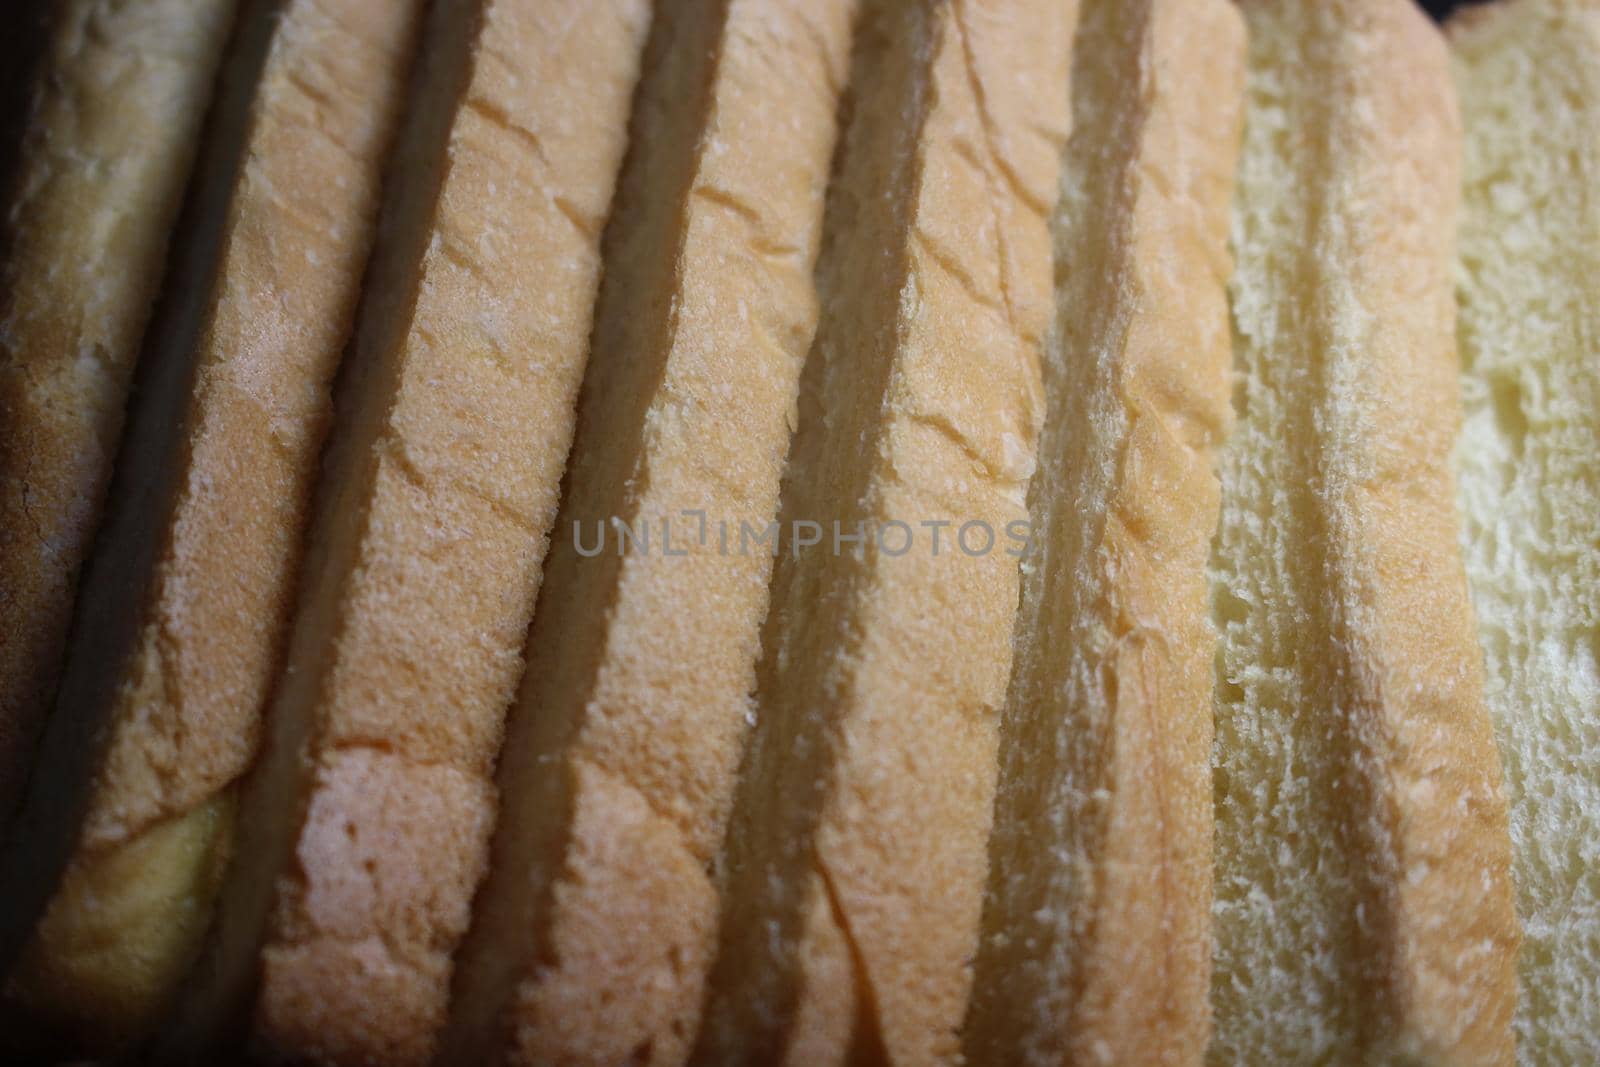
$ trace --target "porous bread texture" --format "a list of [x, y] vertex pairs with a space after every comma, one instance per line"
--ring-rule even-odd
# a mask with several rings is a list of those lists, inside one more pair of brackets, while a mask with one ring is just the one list
[[493, 812], [492, 772], [504, 711], [522, 667], [522, 650], [571, 435], [599, 270], [599, 239], [625, 142], [626, 120], [649, 11], [639, 0], [594, 5], [562, 0], [489, 0], [473, 46], [473, 64], [448, 138], [447, 161], [406, 335], [387, 358], [392, 407], [370, 446], [370, 483], [359, 492], [365, 525], [344, 589], [307, 756], [317, 764], [295, 863], [282, 881], [264, 953], [257, 1026], [260, 1041], [282, 1053], [420, 1063], [429, 1054], [447, 1007], [451, 955], [467, 924], [473, 890], [482, 874]]
[[66, 0], [58, 5], [5, 214], [4, 265], [0, 267], [0, 828], [9, 822], [21, 798], [38, 732], [47, 718], [60, 672], [80, 569], [89, 553], [122, 431], [126, 397], [152, 307], [236, 0]]
[[649, 12], [644, 0], [488, 0], [434, 6], [389, 192], [316, 505], [288, 656], [271, 709], [264, 751], [241, 796], [237, 858], [224, 887], [216, 930], [166, 1049], [173, 1055], [199, 1055], [244, 1012], [251, 1013], [257, 1055], [324, 1062], [418, 1063], [431, 1056], [448, 1000], [450, 963], [484, 865], [494, 804], [492, 774], [505, 709], [512, 695], [570, 438], [599, 273], [599, 239], [625, 142], [628, 109]]
[[[632, 142], [605, 243], [605, 271], [566, 491], [528, 644], [528, 664], [500, 762], [501, 819], [475, 927], [460, 956], [452, 1029], [441, 1052], [445, 1062], [682, 1063], [694, 1035], [719, 909], [709, 865], [724, 828], [744, 732], [772, 560], [770, 550], [738, 551], [740, 523], [762, 531], [775, 517], [801, 367], [817, 321], [813, 275], [841, 85], [846, 75], [854, 0], [695, 0], [666, 5], [656, 19], [635, 106]], [[649, 548], [621, 554], [612, 518], [647, 536]], [[590, 543], [604, 530], [600, 557], [581, 554], [575, 537]]]
[[1421, 13], [1402, 0], [1343, 0], [1310, 6], [1261, 2], [1243, 4], [1250, 36], [1245, 140], [1233, 227], [1237, 431], [1222, 455], [1223, 514], [1214, 550], [1213, 601], [1221, 636], [1216, 714], [1216, 938], [1212, 1062], [1400, 1062], [1508, 1064], [1518, 930], [1512, 906], [1505, 808], [1457, 535], [1450, 457], [1459, 417], [1451, 270], [1458, 191], [1459, 128], [1443, 41]]
[[1519, 908], [1524, 928], [1517, 1027], [1519, 1061], [1528, 1065], [1583, 1062], [1593, 1056], [1600, 1025], [1600, 742], [1600, 463], [1600, 364], [1597, 360], [1600, 209], [1593, 194], [1600, 171], [1600, 3], [1524, 0], [1463, 11], [1449, 26], [1466, 135], [1459, 282], [1464, 427], [1456, 452], [1465, 554], [1487, 666], [1488, 698], [1505, 764]]
[[[293, 0], [273, 17], [272, 41], [260, 76], [239, 87], [253, 97], [213, 277], [204, 280], [206, 310], [195, 334], [167, 340], [190, 370], [180, 377], [179, 415], [160, 427], [169, 443], [138, 442], [143, 450], [171, 456], [176, 492], [149, 501], [141, 527], [158, 541], [152, 568], [114, 586], [100, 567], [90, 571], [81, 594], [90, 611], [131, 615], [138, 630], [129, 649], [88, 663], [88, 646], [69, 652], [62, 697], [105, 706], [63, 709], [58, 726], [106, 736], [72, 858], [10, 989], [40, 1016], [96, 1031], [129, 1034], [146, 1030], [177, 985], [204, 932], [230, 829], [231, 787], [254, 755], [262, 708], [287, 624], [303, 523], [331, 401], [328, 388], [352, 325], [361, 274], [375, 228], [381, 167], [397, 121], [419, 4], [372, 0], [344, 4], [335, 20], [317, 0]], [[40, 766], [40, 775], [70, 773], [63, 767]]]
[[1231, 427], [1227, 241], [1230, 195], [1240, 138], [1244, 57], [1243, 21], [1225, 0], [1083, 0], [1072, 72], [1073, 126], [1054, 226], [1058, 278], [1056, 320], [1044, 364], [1046, 418], [1028, 505], [1041, 550], [1024, 569], [1014, 660], [1002, 727], [999, 783], [984, 929], [963, 1045], [968, 1061], [979, 1064], [1199, 1063], [1209, 1038], [1212, 670], [1215, 641], [1208, 605], [1205, 565], [1219, 506], [1213, 454]]
[[756, 730], [743, 768], [725, 853], [724, 915], [705, 1019], [692, 1061], [828, 1064], [859, 1055], [920, 1065], [956, 1061], [977, 940], [995, 771], [996, 719], [1004, 693], [1018, 584], [1017, 561], [1003, 550], [1006, 524], [1021, 521], [1041, 405], [1037, 352], [1051, 312], [1048, 226], [1065, 127], [1070, 5], [1054, 0], [1026, 4], [895, 2], [868, 3], [857, 32], [841, 161], [829, 195], [818, 275], [823, 315], [802, 379], [800, 424], [784, 486], [779, 519], [858, 524], [986, 521], [1003, 547], [975, 556], [922, 543], [897, 557], [870, 540], [857, 552], [823, 548], [779, 557], [757, 676]]

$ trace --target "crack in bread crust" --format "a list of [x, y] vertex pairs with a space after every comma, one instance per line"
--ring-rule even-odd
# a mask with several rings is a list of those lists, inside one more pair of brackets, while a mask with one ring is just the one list
[[[1014, 558], [882, 554], [869, 544], [861, 553], [779, 559], [758, 676], [758, 727], [744, 767], [726, 856], [725, 916], [696, 1062], [839, 1062], [861, 1053], [921, 1064], [954, 1061], [976, 943], [994, 768], [995, 717], [1003, 692], [1017, 583]], [[1039, 414], [1038, 351], [1049, 310], [1048, 231], [1037, 204], [1049, 201], [1063, 138], [1069, 4], [919, 3], [869, 4], [857, 37], [848, 128], [829, 201], [818, 281], [825, 313], [804, 374], [799, 428], [786, 481], [781, 519], [830, 517], [841, 523], [981, 518], [997, 530], [1020, 518]], [[1000, 172], [1002, 153], [1031, 197]]]
[[[311, 522], [286, 664], [277, 678], [262, 755], [242, 791], [239, 841], [206, 951], [158, 1052], [189, 1059], [248, 1025], [256, 1052], [272, 1057], [422, 1062], [430, 1056], [446, 1011], [453, 949], [468, 923], [472, 893], [482, 872], [494, 807], [492, 772], [505, 708], [513, 692], [570, 434], [600, 262], [595, 231], [574, 227], [567, 211], [602, 217], [624, 146], [626, 116], [648, 13], [642, 0], [583, 6], [564, 0], [493, 0], [431, 5], [420, 69], [407, 97], [408, 121], [396, 147], [352, 348], [336, 387], [336, 417]], [[473, 93], [498, 103], [514, 121], [540, 133], [551, 152], [542, 169], [513, 134], [463, 103]], [[495, 53], [519, 55], [515, 67], [494, 60]]]
[[[633, 139], [606, 238], [606, 267], [565, 497], [499, 776], [506, 808], [474, 931], [466, 944], [447, 1058], [524, 1061], [682, 1063], [695, 1032], [719, 909], [710, 867], [726, 821], [743, 736], [771, 557], [717, 554], [712, 540], [697, 541], [685, 509], [699, 509], [709, 520], [769, 522], [774, 516], [802, 359], [818, 312], [812, 275], [838, 103], [831, 94], [848, 50], [854, 0], [706, 0], [670, 6], [655, 20], [635, 109]], [[670, 523], [678, 550], [582, 557], [567, 531], [608, 519], [632, 527]]]
[[[369, 338], [368, 358], [384, 359], [389, 380], [373, 400], [357, 399], [373, 416], [372, 478], [352, 505], [361, 517], [355, 558], [336, 584], [339, 619], [325, 676], [300, 713], [315, 717], [304, 756], [316, 770], [305, 786], [309, 814], [297, 834], [297, 863], [284, 872], [265, 939], [263, 976], [255, 1017], [258, 1043], [276, 1053], [419, 1063], [431, 1057], [446, 1018], [454, 950], [468, 928], [472, 895], [485, 869], [495, 803], [492, 775], [504, 711], [513, 694], [571, 432], [599, 266], [598, 226], [573, 223], [603, 217], [622, 152], [626, 110], [649, 14], [638, 0], [620, 0], [586, 12], [563, 0], [490, 0], [466, 30], [467, 65], [455, 103], [446, 105], [443, 172], [426, 220], [413, 309], [392, 349]], [[352, 840], [399, 841], [386, 829], [403, 821], [419, 852], [389, 847], [365, 871], [355, 849], [319, 845], [321, 812], [348, 825]], [[384, 968], [348, 947], [384, 945]], [[522, 57], [515, 68], [493, 60], [499, 50]], [[381, 808], [366, 801], [373, 786], [389, 799]]]

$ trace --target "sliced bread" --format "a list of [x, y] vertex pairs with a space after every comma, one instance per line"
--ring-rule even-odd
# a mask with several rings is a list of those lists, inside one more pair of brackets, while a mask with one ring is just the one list
[[663, 7], [653, 27], [633, 122], [633, 139], [605, 243], [605, 272], [568, 480], [528, 646], [526, 673], [497, 776], [503, 801], [491, 867], [462, 956], [446, 1063], [681, 1063], [694, 1033], [719, 912], [709, 866], [724, 829], [744, 734], [772, 557], [769, 547], [739, 549], [741, 529], [764, 530], [774, 519], [802, 364], [818, 317], [812, 277], [855, 0], [684, 0]]
[[1464, 198], [1458, 272], [1464, 426], [1457, 454], [1464, 548], [1488, 672], [1488, 698], [1505, 762], [1519, 908], [1525, 929], [1516, 1027], [1520, 1063], [1581, 1063], [1593, 1057], [1600, 1024], [1600, 661], [1600, 366], [1600, 308], [1593, 285], [1600, 276], [1600, 68], [1600, 4], [1578, 0], [1520, 0], [1466, 10], [1449, 24], [1465, 131]]
[[195, 279], [197, 313], [160, 331], [150, 359], [173, 367], [164, 388], [138, 394], [110, 521], [80, 591], [79, 623], [23, 826], [6, 859], [12, 870], [24, 864], [47, 886], [41, 860], [71, 841], [66, 873], [8, 986], [7, 996], [99, 1048], [148, 1029], [194, 957], [226, 854], [234, 783], [254, 757], [262, 711], [289, 618], [304, 517], [331, 405], [330, 383], [351, 330], [362, 272], [376, 226], [379, 180], [400, 109], [420, 3], [375, 0], [347, 3], [335, 19], [315, 0], [290, 0], [283, 5], [250, 4], [240, 40], [266, 51], [254, 76], [231, 70], [226, 85], [243, 99], [219, 103], [216, 118], [234, 125], [231, 173], [218, 197], [225, 208], [210, 276]]
[[316, 501], [286, 665], [271, 702], [263, 755], [240, 793], [235, 851], [208, 946], [161, 1048], [165, 1057], [202, 1061], [248, 1020], [256, 1056], [323, 1062], [421, 1063], [430, 1056], [447, 1007], [451, 958], [483, 870], [494, 806], [492, 776], [504, 712], [513, 692], [570, 438], [598, 280], [600, 234], [626, 140], [627, 116], [650, 10], [644, 0], [486, 0], [433, 5], [352, 348], [337, 394], [337, 417]]
[[823, 317], [803, 376], [800, 419], [779, 515], [789, 538], [777, 566], [757, 681], [756, 725], [729, 831], [719, 947], [694, 1063], [836, 1064], [861, 1056], [916, 1064], [955, 1063], [978, 937], [995, 775], [998, 712], [1004, 698], [1019, 577], [1013, 532], [1026, 530], [1025, 496], [1041, 409], [1039, 353], [1051, 309], [1048, 228], [1067, 120], [1066, 75], [1074, 4], [1061, 0], [1004, 3], [883, 0], [867, 3], [855, 46], [841, 164], [829, 196], [818, 278]]
[[1219, 507], [1214, 453], [1231, 426], [1227, 233], [1242, 113], [1244, 40], [1242, 20], [1226, 0], [1083, 0], [1075, 48], [1072, 131], [1054, 226], [1058, 277], [1056, 320], [1044, 366], [1046, 418], [1028, 500], [1039, 551], [1024, 572], [1014, 661], [1002, 727], [999, 783], [984, 930], [964, 1044], [973, 1064], [1197, 1064], [1209, 1038], [1212, 837], [1211, 768], [1213, 630], [1208, 605], [1205, 565]]
[[10, 820], [20, 800], [37, 738], [55, 696], [80, 572], [92, 545], [121, 436], [125, 404], [213, 87], [234, 15], [235, 0], [66, 0], [57, 8], [5, 210], [0, 271], [0, 828]]
[[1484, 699], [1483, 672], [1457, 535], [1451, 456], [1459, 421], [1452, 268], [1459, 187], [1460, 128], [1443, 37], [1410, 0], [1342, 0], [1312, 5], [1243, 3], [1250, 37], [1245, 132], [1233, 226], [1237, 430], [1222, 455], [1222, 519], [1214, 551], [1213, 607], [1220, 631], [1216, 715], [1216, 951], [1212, 1063], [1325, 1062], [1509, 1063], [1518, 940], [1500, 767]]

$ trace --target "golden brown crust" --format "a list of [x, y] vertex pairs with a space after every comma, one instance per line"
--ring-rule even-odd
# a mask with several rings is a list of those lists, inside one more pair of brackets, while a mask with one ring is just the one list
[[[188, 852], [208, 857], [225, 820], [189, 818], [200, 809], [232, 806], [224, 794], [255, 753], [259, 718], [287, 624], [303, 522], [330, 405], [329, 386], [352, 325], [361, 274], [375, 230], [381, 167], [397, 121], [418, 4], [375, 0], [342, 4], [335, 15], [318, 0], [296, 0], [276, 15], [273, 40], [254, 97], [213, 278], [204, 279], [208, 308], [198, 337], [174, 339], [194, 387], [167, 433], [176, 435], [172, 499], [149, 505], [158, 548], [152, 569], [123, 591], [89, 577], [83, 596], [99, 610], [137, 615], [132, 645], [114, 662], [84, 662], [91, 649], [77, 648], [67, 657], [70, 672], [108, 675], [92, 689], [111, 705], [88, 716], [108, 738], [108, 751], [97, 768], [74, 855], [15, 983], [36, 1011], [93, 1025], [106, 1005], [134, 1003], [144, 1010], [118, 1010], [120, 1030], [140, 1030], [170, 994], [206, 926], [211, 863], [131, 862], [146, 834], [169, 837], [185, 824]], [[155, 910], [122, 936], [148, 959], [144, 970], [131, 970], [104, 956], [104, 917], [125, 910], [124, 897]], [[59, 971], [76, 976], [67, 997], [42, 998], [32, 986]], [[81, 690], [76, 678], [62, 699]]]
[[1047, 417], [1028, 506], [1044, 550], [1024, 575], [1015, 660], [1002, 736], [1001, 773], [984, 934], [965, 1037], [966, 1057], [974, 1063], [1199, 1063], [1209, 1035], [1211, 848], [1211, 668], [1214, 651], [1204, 569], [1219, 505], [1213, 453], [1230, 426], [1227, 219], [1242, 111], [1243, 26], [1232, 5], [1221, 2], [1084, 0], [1076, 47], [1074, 128], [1057, 222], [1058, 324], [1045, 366]]
[[[1300, 648], [1287, 673], [1319, 671], [1298, 707], [1279, 709], [1334, 737], [1343, 750], [1332, 766], [1304, 766], [1300, 777], [1326, 774], [1322, 793], [1284, 797], [1258, 822], [1240, 799], [1265, 783], [1238, 781], [1239, 763], [1219, 779], [1219, 819], [1232, 839], [1217, 874], [1242, 888], [1250, 879], [1226, 859], [1257, 851], [1262, 872], [1276, 863], [1261, 852], [1304, 848], [1307, 835], [1330, 834], [1325, 845], [1348, 870], [1348, 885], [1334, 889], [1334, 868], [1298, 866], [1296, 877], [1338, 903], [1347, 934], [1336, 944], [1277, 945], [1275, 960], [1292, 951], [1296, 968], [1326, 962], [1340, 972], [1326, 1000], [1307, 970], [1297, 1013], [1289, 1020], [1255, 1014], [1228, 993], [1219, 1061], [1317, 1030], [1365, 1058], [1468, 1064], [1510, 1063], [1518, 926], [1512, 907], [1509, 846], [1498, 759], [1484, 704], [1482, 668], [1456, 535], [1450, 455], [1459, 418], [1452, 290], [1453, 236], [1458, 198], [1460, 131], [1442, 39], [1421, 13], [1399, 0], [1344, 0], [1301, 10], [1263, 2], [1244, 5], [1252, 34], [1280, 42], [1281, 54], [1253, 56], [1287, 93], [1269, 100], [1274, 115], [1296, 116], [1309, 137], [1279, 141], [1291, 187], [1249, 189], [1244, 198], [1277, 196], [1306, 205], [1302, 232], [1284, 232], [1270, 248], [1240, 248], [1260, 282], [1263, 258], [1282, 257], [1294, 266], [1235, 304], [1247, 346], [1265, 346], [1269, 371], [1278, 361], [1301, 372], [1250, 380], [1247, 406], [1287, 397], [1293, 407], [1276, 447], [1305, 458], [1267, 521], [1301, 523], [1292, 551], [1314, 562], [1282, 596], [1304, 598], [1297, 623], [1277, 622]], [[1218, 988], [1238, 991], [1265, 977], [1267, 962], [1237, 953], [1247, 909], [1236, 899], [1220, 915]], [[1257, 686], [1238, 665], [1228, 669], [1227, 687]], [[1307, 820], [1291, 838], [1284, 823], [1298, 804]], [[1260, 613], [1247, 604], [1227, 626], [1239, 627]], [[1274, 1059], [1312, 1054], [1279, 1044]], [[1229, 733], [1247, 745], [1265, 745], [1261, 735]], [[1243, 715], [1243, 705], [1228, 700], [1218, 714]], [[1270, 299], [1280, 306], [1264, 315], [1258, 302]]]
[[[716, 0], [668, 5], [657, 18], [638, 100], [633, 142], [606, 240], [606, 268], [567, 489], [528, 646], [528, 666], [499, 774], [504, 814], [474, 933], [463, 949], [454, 1028], [443, 1058], [457, 1062], [681, 1063], [693, 1034], [714, 939], [717, 899], [708, 868], [724, 827], [747, 716], [772, 554], [736, 548], [741, 522], [762, 531], [774, 518], [801, 365], [818, 313], [812, 275], [855, 0]], [[649, 540], [621, 558], [613, 516]]]
[[491, 776], [504, 711], [512, 693], [570, 436], [599, 266], [598, 243], [618, 163], [648, 10], [642, 0], [583, 5], [567, 0], [491, 0], [483, 6], [439, 4], [430, 36], [438, 77], [424, 76], [411, 104], [439, 131], [420, 168], [407, 167], [385, 219], [398, 235], [373, 274], [313, 531], [304, 589], [266, 761], [247, 793], [241, 821], [265, 820], [263, 853], [230, 877], [275, 882], [272, 903], [246, 889], [233, 897], [225, 970], [248, 971], [263, 940], [255, 1042], [269, 1056], [336, 1062], [419, 1062], [428, 1058], [446, 1006], [451, 954], [467, 923], [472, 894], [482, 871], [494, 804]]
[[73, 0], [60, 6], [23, 146], [14, 198], [7, 209], [0, 321], [0, 824], [9, 819], [19, 799], [36, 736], [54, 695], [80, 571], [93, 537], [121, 432], [124, 404], [212, 87], [235, 5], [233, 0], [157, 0], [136, 4]]
[[[976, 942], [995, 763], [995, 719], [1008, 672], [1018, 562], [1005, 552], [1007, 524], [1021, 519], [1039, 412], [1038, 350], [1050, 308], [1047, 226], [1066, 117], [1067, 3], [991, 4], [958, 2], [872, 4], [858, 42], [842, 169], [830, 198], [819, 278], [825, 313], [807, 370], [782, 518], [842, 524], [904, 522], [919, 532], [916, 547], [897, 555], [868, 541], [859, 554], [827, 545], [780, 558], [758, 679], [758, 724], [731, 832], [724, 923], [698, 1062], [833, 1062], [857, 1053], [916, 1064], [953, 1061]], [[962, 553], [952, 539], [966, 522], [985, 522], [996, 536], [992, 552]], [[935, 556], [925, 522], [952, 521]]]

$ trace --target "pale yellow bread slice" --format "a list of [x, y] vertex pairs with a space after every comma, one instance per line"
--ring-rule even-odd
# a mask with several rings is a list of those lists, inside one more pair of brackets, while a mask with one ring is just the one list
[[1521, 0], [1467, 9], [1448, 24], [1465, 129], [1464, 196], [1458, 275], [1465, 420], [1457, 457], [1464, 548], [1488, 671], [1488, 697], [1505, 763], [1520, 915], [1525, 925], [1516, 1024], [1519, 1062], [1530, 1065], [1585, 1062], [1593, 1057], [1600, 1028], [1600, 745], [1600, 363], [1600, 301], [1600, 201], [1600, 4], [1583, 0]]
[[492, 775], [504, 713], [514, 688], [572, 429], [598, 279], [600, 236], [626, 139], [627, 117], [650, 11], [645, 0], [491, 0], [433, 4], [350, 357], [339, 386], [336, 422], [317, 497], [286, 663], [271, 704], [263, 754], [240, 794], [236, 854], [218, 902], [217, 924], [160, 1053], [204, 1063], [224, 1036], [249, 1021], [254, 1054], [266, 1059], [339, 1063], [417, 1063], [429, 1058], [447, 1006], [451, 955], [468, 922], [472, 893], [483, 871], [494, 807]]
[[[375, 233], [380, 176], [399, 113], [420, 3], [373, 0], [345, 3], [336, 12], [315, 0], [290, 0], [279, 9], [253, 5], [244, 33], [271, 34], [258, 78], [245, 78], [238, 91], [253, 99], [242, 116], [212, 276], [198, 280], [203, 307], [188, 325], [166, 331], [155, 356], [181, 365], [166, 398], [141, 394], [136, 403], [165, 410], [151, 434], [130, 431], [130, 448], [161, 460], [155, 493], [121, 480], [117, 487], [141, 498], [112, 505], [143, 512], [135, 522], [111, 522], [81, 590], [84, 615], [116, 617], [133, 632], [121, 644], [97, 640], [93, 617], [78, 628], [51, 729], [71, 736], [43, 750], [66, 758], [40, 762], [29, 803], [57, 807], [59, 816], [28, 829], [72, 838], [71, 860], [6, 994], [35, 1016], [94, 1035], [93, 1046], [146, 1030], [175, 988], [201, 940], [226, 849], [233, 785], [254, 755], [262, 709], [287, 626], [305, 514], [331, 405], [330, 384], [353, 323], [362, 271]], [[24, 838], [13, 845], [36, 873], [52, 846]], [[88, 766], [77, 750], [97, 738]]]
[[1511, 1061], [1517, 943], [1502, 776], [1484, 698], [1484, 675], [1457, 537], [1451, 453], [1460, 422], [1452, 269], [1459, 191], [1460, 127], [1442, 35], [1409, 0], [1346, 0], [1310, 5], [1243, 3], [1250, 39], [1245, 134], [1233, 226], [1237, 430], [1222, 455], [1222, 520], [1214, 552], [1213, 607], [1220, 631], [1216, 717], [1216, 947], [1214, 1064], [1312, 1062], [1503, 1064]]
[[[568, 478], [499, 773], [502, 807], [488, 879], [478, 899], [476, 925], [461, 953], [452, 1028], [442, 1062], [682, 1063], [695, 1031], [719, 908], [709, 865], [723, 834], [744, 734], [773, 554], [736, 549], [740, 526], [763, 530], [775, 519], [802, 363], [816, 326], [817, 301], [812, 278], [856, 0], [683, 0], [663, 8], [653, 27], [633, 124], [633, 139], [605, 244], [605, 272]], [[641, 538], [622, 546], [614, 518]]]
[[[818, 522], [824, 540], [805, 550], [794, 537], [778, 560], [757, 679], [756, 725], [730, 825], [719, 949], [693, 1062], [830, 1064], [861, 1056], [922, 1065], [956, 1061], [977, 943], [995, 773], [997, 719], [1007, 680], [1019, 574], [1008, 533], [1026, 532], [1024, 499], [1041, 411], [1039, 351], [1051, 312], [1048, 226], [1068, 116], [1067, 69], [1074, 4], [1058, 0], [1003, 3], [888, 1], [867, 4], [857, 32], [841, 161], [829, 198], [818, 274], [823, 317], [802, 380], [801, 415], [780, 511], [784, 525]], [[866, 532], [864, 543], [834, 542], [834, 522], [843, 536]]]
[[21, 796], [37, 735], [51, 706], [64, 652], [79, 573], [91, 547], [120, 438], [128, 389], [163, 273], [166, 255], [235, 7], [235, 0], [63, 0], [56, 12], [5, 210], [0, 271], [0, 827], [10, 820]]
[[1044, 367], [1046, 418], [1028, 504], [1041, 550], [1024, 573], [1013, 668], [1002, 726], [1000, 774], [984, 927], [963, 1047], [973, 1064], [1198, 1064], [1209, 1040], [1212, 836], [1211, 769], [1213, 632], [1205, 567], [1219, 508], [1214, 454], [1231, 426], [1228, 219], [1241, 128], [1245, 46], [1242, 19], [1226, 0], [1083, 0], [1075, 48], [1072, 130], [1054, 227], [1058, 276], [1056, 322]]

